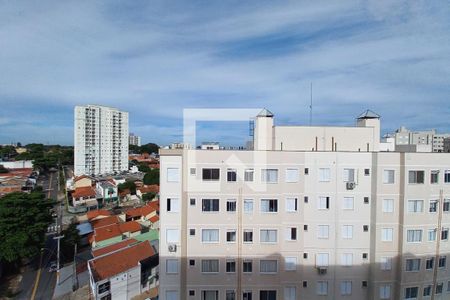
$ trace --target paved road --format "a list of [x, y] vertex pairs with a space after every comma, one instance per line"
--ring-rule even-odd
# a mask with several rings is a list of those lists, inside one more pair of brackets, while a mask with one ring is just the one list
[[[57, 242], [53, 239], [55, 232], [46, 234], [46, 238], [45, 247], [42, 253], [42, 257], [37, 257], [26, 266], [22, 281], [20, 290], [23, 292], [16, 296], [16, 299], [31, 299], [37, 279], [38, 279], [38, 283], [35, 294], [35, 299], [51, 299], [56, 282], [56, 272], [48, 272], [49, 266], [51, 262], [56, 260], [56, 256]], [[38, 181], [38, 184], [43, 186], [44, 192], [48, 198], [55, 199], [56, 201], [58, 194], [58, 173], [56, 172], [46, 176], [41, 176]], [[55, 226], [57, 221], [61, 225], [61, 217], [58, 217], [55, 221]], [[55, 205], [56, 209], [59, 205], [59, 204]]]

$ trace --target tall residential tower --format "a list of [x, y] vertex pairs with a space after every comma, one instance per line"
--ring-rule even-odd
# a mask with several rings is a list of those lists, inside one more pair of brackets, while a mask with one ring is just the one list
[[74, 112], [74, 117], [75, 121], [74, 128], [75, 161], [74, 166], [74, 171], [75, 175], [89, 175], [112, 174], [128, 170], [128, 112], [124, 112], [114, 108], [96, 105], [87, 105], [85, 106], [76, 106]]

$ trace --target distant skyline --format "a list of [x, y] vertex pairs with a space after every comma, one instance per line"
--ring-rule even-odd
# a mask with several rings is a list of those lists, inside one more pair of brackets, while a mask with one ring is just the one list
[[[314, 112], [313, 125], [353, 125], [357, 115], [369, 108], [382, 116], [382, 133], [391, 132], [403, 125], [414, 130], [435, 129], [439, 132], [450, 132], [450, 7], [447, 2], [429, 1], [282, 1], [224, 1], [215, 3], [204, 1], [83, 1], [70, 2], [54, 1], [0, 1], [0, 144], [15, 142], [73, 145], [73, 111], [75, 105], [98, 104], [116, 107], [129, 112], [131, 132], [142, 137], [142, 144], [153, 142], [163, 145], [182, 141], [183, 108], [269, 108], [275, 115], [275, 123], [281, 125], [294, 124], [307, 125], [309, 120], [310, 83], [313, 83]], [[218, 141], [225, 145], [244, 145], [248, 135], [248, 124], [244, 122], [230, 124], [202, 122], [198, 126], [198, 141]]]

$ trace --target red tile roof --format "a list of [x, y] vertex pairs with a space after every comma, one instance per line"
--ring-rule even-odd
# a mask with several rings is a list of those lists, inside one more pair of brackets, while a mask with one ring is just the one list
[[151, 223], [155, 223], [159, 221], [159, 216], [154, 216], [149, 219]]
[[140, 224], [135, 221], [131, 221], [129, 222], [113, 224], [101, 227], [95, 228], [93, 235], [89, 238], [89, 242], [92, 243], [95, 241], [96, 243], [116, 237], [120, 236], [124, 233], [129, 232], [133, 233], [141, 230]]
[[94, 229], [110, 225], [119, 223], [120, 220], [119, 220], [118, 216], [114, 215], [115, 216], [109, 216], [105, 218], [95, 220], [91, 221], [92, 226]]
[[136, 189], [139, 190], [140, 190], [142, 194], [150, 192], [159, 193], [159, 186], [157, 185], [145, 185]]
[[128, 239], [111, 245], [100, 248], [91, 251], [94, 258], [108, 253], [113, 252], [120, 249], [124, 248], [130, 245], [139, 242], [135, 239]]
[[91, 187], [78, 187], [80, 188], [76, 188], [74, 192], [72, 193], [72, 197], [77, 199], [81, 197], [85, 198], [90, 197], [95, 197], [96, 195], [96, 191]]
[[129, 232], [136, 232], [141, 230], [142, 229], [140, 224], [135, 221], [131, 221], [129, 222], [121, 223], [119, 224], [119, 228], [122, 233]]
[[156, 254], [155, 253], [149, 242], [145, 241], [138, 244], [121, 250], [110, 254], [105, 256], [99, 257], [94, 259], [89, 262], [94, 275], [95, 281], [98, 281], [109, 278], [113, 276], [124, 272], [132, 268], [137, 266], [139, 262], [152, 256]]
[[84, 175], [80, 175], [82, 176], [78, 176], [74, 178], [74, 182], [76, 182], [82, 179], [86, 178], [91, 180], [92, 182], [92, 178], [90, 176]]
[[29, 177], [33, 171], [33, 169], [31, 168], [19, 168], [15, 169], [8, 169], [8, 173], [0, 173], [0, 177], [12, 177], [16, 176], [21, 177]]
[[145, 206], [132, 209], [128, 210], [126, 213], [126, 217], [129, 218], [133, 218], [142, 216], [146, 216], [154, 212], [159, 210], [159, 201], [152, 201], [154, 202], [150, 202], [146, 205]]
[[99, 216], [110, 216], [111, 214], [111, 212], [107, 210], [103, 209], [99, 209], [101, 210], [92, 210], [88, 212], [87, 213], [87, 219], [90, 220], [91, 220], [98, 217]]

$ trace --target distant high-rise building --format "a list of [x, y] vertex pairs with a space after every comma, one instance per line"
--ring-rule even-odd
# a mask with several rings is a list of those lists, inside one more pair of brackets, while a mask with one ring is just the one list
[[140, 146], [141, 146], [141, 137], [133, 134], [134, 133], [130, 133], [129, 138], [129, 145]]
[[114, 108], [96, 105], [88, 105], [84, 106], [76, 106], [74, 112], [74, 119], [75, 123], [74, 130], [75, 159], [74, 166], [74, 172], [76, 176], [85, 174], [90, 175], [111, 174], [128, 170], [128, 112], [124, 112]]

